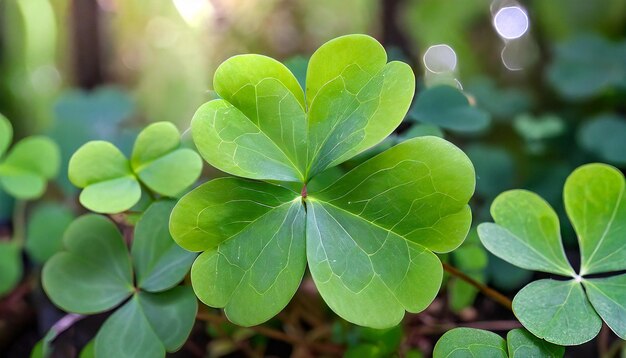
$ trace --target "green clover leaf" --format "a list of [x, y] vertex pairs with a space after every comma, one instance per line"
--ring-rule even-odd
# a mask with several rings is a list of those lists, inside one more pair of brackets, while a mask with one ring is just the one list
[[615, 272], [626, 269], [626, 246], [623, 239], [626, 235], [626, 202], [624, 177], [616, 168], [603, 164], [589, 164], [578, 168], [567, 179], [564, 189], [565, 208], [577, 234], [582, 258], [580, 273], [576, 273], [568, 261], [563, 250], [558, 217], [549, 204], [536, 194], [521, 190], [512, 190], [499, 195], [490, 207], [495, 223], [482, 223], [478, 228], [480, 239], [484, 246], [495, 255], [521, 268], [572, 277], [569, 281], [544, 279], [530, 283], [517, 294], [513, 302], [514, 313], [523, 325], [533, 334], [550, 342], [562, 345], [577, 345], [591, 340], [598, 334], [603, 320], [622, 339], [626, 338], [625, 316], [626, 308], [623, 304], [626, 300], [626, 275], [619, 275], [606, 278], [585, 278], [586, 275]]
[[168, 232], [167, 221], [174, 203], [169, 201], [159, 201], [152, 204], [141, 217], [135, 228], [134, 238], [130, 255], [121, 234], [113, 222], [103, 216], [92, 214], [82, 216], [71, 223], [64, 236], [65, 250], [56, 254], [45, 264], [42, 274], [43, 287], [54, 304], [66, 311], [84, 314], [100, 313], [118, 307], [102, 326], [95, 339], [95, 351], [97, 356], [114, 357], [134, 357], [138, 351], [143, 355], [156, 356], [165, 356], [165, 352], [173, 352], [180, 348], [190, 333], [197, 310], [197, 301], [190, 287], [175, 286], [185, 277], [196, 255], [176, 246]]
[[200, 157], [191, 149], [181, 148], [180, 135], [176, 127], [168, 122], [158, 122], [147, 127], [137, 136], [130, 161], [120, 150], [111, 143], [103, 141], [90, 141], [79, 148], [70, 160], [68, 172], [70, 180], [76, 186], [83, 189], [80, 195], [81, 204], [92, 211], [100, 213], [115, 213], [127, 210], [137, 203], [141, 196], [141, 184], [145, 184], [150, 190], [167, 197], [174, 197], [195, 182], [200, 175], [202, 164]]
[[47, 181], [55, 177], [60, 165], [60, 153], [57, 145], [51, 139], [41, 136], [32, 136], [24, 139], [15, 144], [7, 154], [3, 157], [13, 138], [13, 133], [11, 124], [4, 116], [0, 115], [0, 184], [7, 193], [19, 199], [33, 199], [42, 195], [46, 188]]
[[536, 337], [524, 329], [516, 329], [509, 331], [505, 340], [497, 334], [487, 331], [479, 329], [467, 328], [455, 328], [445, 333], [438, 341], [435, 346], [433, 353], [433, 358], [450, 357], [498, 357], [507, 358], [526, 357], [559, 358], [564, 356], [564, 347], [554, 345]]
[[385, 51], [377, 41], [365, 35], [349, 35], [327, 42], [313, 54], [308, 64], [305, 93], [292, 73], [278, 61], [259, 55], [235, 56], [222, 64], [215, 73], [214, 86], [221, 99], [210, 101], [199, 108], [192, 121], [192, 136], [201, 155], [215, 168], [243, 178], [222, 178], [209, 181], [182, 197], [172, 212], [170, 230], [175, 241], [189, 251], [203, 251], [192, 266], [191, 278], [196, 295], [209, 306], [223, 308], [229, 319], [238, 325], [251, 326], [269, 320], [288, 304], [300, 284], [307, 265], [323, 298], [336, 313], [348, 321], [377, 328], [386, 328], [398, 324], [406, 311], [418, 312], [426, 308], [437, 294], [442, 281], [442, 266], [434, 252], [448, 252], [459, 246], [469, 230], [472, 215], [467, 204], [475, 185], [473, 168], [468, 158], [457, 148], [445, 140], [434, 137], [419, 137], [397, 145], [370, 159], [344, 175], [333, 167], [378, 144], [397, 127], [408, 110], [414, 90], [414, 76], [406, 63], [388, 62]]

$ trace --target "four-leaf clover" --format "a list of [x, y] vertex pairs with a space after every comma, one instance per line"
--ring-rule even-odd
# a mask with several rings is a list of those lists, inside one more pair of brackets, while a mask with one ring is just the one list
[[212, 166], [241, 178], [220, 178], [205, 183], [183, 197], [172, 212], [169, 229], [177, 243], [190, 251], [205, 251], [196, 259], [191, 272], [192, 283], [197, 296], [210, 307], [223, 307], [231, 322], [246, 326], [256, 325], [271, 318], [287, 305], [302, 280], [307, 264], [321, 296], [338, 315], [356, 324], [380, 328], [397, 325], [406, 311], [418, 312], [426, 308], [438, 293], [442, 278], [442, 265], [434, 252], [448, 252], [459, 246], [470, 228], [471, 213], [467, 202], [473, 193], [475, 182], [472, 164], [463, 152], [447, 141], [434, 137], [415, 138], [395, 146], [360, 165], [324, 189], [310, 191], [306, 186], [316, 175], [347, 160], [380, 142], [392, 132], [404, 118], [414, 93], [414, 75], [408, 65], [395, 61], [388, 63], [384, 48], [373, 38], [363, 35], [348, 35], [323, 44], [311, 57], [307, 70], [305, 93], [292, 73], [281, 63], [261, 55], [241, 55], [230, 58], [217, 69], [214, 80], [215, 90], [220, 97], [201, 106], [192, 120], [192, 136], [200, 153]]
[[530, 283], [517, 294], [513, 302], [513, 310], [518, 319], [531, 333], [552, 343], [563, 345], [578, 345], [593, 339], [600, 330], [603, 320], [621, 339], [626, 339], [626, 273], [602, 278], [590, 278], [586, 276], [626, 270], [626, 183], [621, 172], [606, 164], [589, 164], [578, 168], [568, 177], [564, 189], [564, 200], [566, 211], [577, 234], [582, 260], [578, 275], [569, 263], [563, 250], [558, 217], [549, 204], [536, 194], [522, 190], [513, 190], [500, 194], [491, 206], [491, 213], [496, 223], [482, 223], [478, 228], [480, 238], [485, 247], [495, 255], [521, 268], [572, 277], [566, 281], [543, 279]]

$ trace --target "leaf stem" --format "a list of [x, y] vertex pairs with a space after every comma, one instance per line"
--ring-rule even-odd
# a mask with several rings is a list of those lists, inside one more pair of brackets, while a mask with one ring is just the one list
[[512, 301], [507, 297], [501, 293], [485, 285], [470, 277], [456, 268], [446, 263], [443, 263], [444, 270], [453, 275], [473, 286], [485, 295], [489, 297], [501, 305], [512, 311]]
[[13, 214], [13, 231], [12, 235], [14, 242], [19, 243], [20, 247], [24, 245], [26, 233], [26, 215], [27, 201], [23, 200], [17, 200], [14, 207]]

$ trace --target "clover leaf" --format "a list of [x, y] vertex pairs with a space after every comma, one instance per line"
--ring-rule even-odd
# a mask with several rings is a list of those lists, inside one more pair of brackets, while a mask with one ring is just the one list
[[577, 234], [582, 258], [580, 273], [576, 273], [568, 261], [563, 250], [558, 217], [549, 204], [536, 194], [522, 190], [512, 190], [499, 195], [490, 207], [495, 223], [482, 223], [478, 228], [480, 239], [484, 246], [495, 255], [521, 268], [572, 277], [567, 281], [544, 279], [530, 283], [517, 294], [513, 302], [514, 313], [523, 325], [533, 334], [555, 344], [566, 345], [582, 344], [592, 339], [598, 334], [603, 320], [622, 339], [626, 338], [626, 327], [624, 323], [626, 315], [626, 307], [619, 302], [626, 302], [626, 275], [616, 275], [605, 278], [587, 278], [586, 275], [615, 272], [626, 270], [626, 246], [623, 241], [626, 234], [626, 198], [624, 194], [626, 183], [621, 172], [606, 164], [589, 164], [578, 168], [567, 179], [564, 189], [564, 199], [566, 211]]
[[60, 154], [57, 146], [51, 139], [41, 136], [33, 136], [25, 138], [14, 145], [8, 153], [4, 155], [13, 138], [13, 132], [11, 124], [4, 116], [0, 115], [0, 184], [7, 193], [19, 199], [33, 199], [42, 195], [46, 188], [46, 182], [56, 176], [60, 163]]
[[476, 107], [471, 105], [466, 95], [454, 87], [445, 85], [439, 85], [427, 89], [417, 96], [415, 103], [409, 115], [419, 122], [433, 124], [452, 131], [461, 132], [477, 132], [483, 130], [489, 126], [492, 117], [486, 112]]
[[349, 35], [327, 42], [313, 54], [308, 65], [305, 94], [293, 74], [277, 61], [260, 55], [235, 56], [222, 64], [215, 73], [214, 86], [220, 98], [200, 106], [192, 121], [192, 137], [201, 154], [211, 165], [241, 178], [219, 178], [201, 185], [180, 199], [172, 213], [169, 230], [178, 244], [191, 251], [203, 251], [194, 263], [190, 274], [197, 297], [209, 306], [223, 308], [229, 319], [238, 325], [251, 326], [269, 320], [287, 305], [299, 286], [307, 265], [323, 298], [338, 315], [351, 322], [376, 328], [386, 328], [398, 324], [406, 311], [418, 312], [426, 308], [437, 294], [442, 281], [442, 266], [434, 252], [448, 252], [460, 245], [469, 229], [472, 216], [467, 203], [474, 190], [474, 172], [470, 161], [460, 150], [445, 140], [434, 137], [420, 137], [398, 144], [358, 166], [326, 187], [307, 186], [317, 175], [381, 142], [402, 120], [410, 104], [414, 89], [414, 78], [409, 66], [399, 62], [386, 63], [386, 53], [377, 41], [365, 35]]
[[69, 167], [69, 178], [73, 184], [83, 189], [80, 195], [80, 203], [92, 211], [102, 213], [115, 213], [127, 210], [137, 203], [141, 196], [141, 183], [156, 193], [169, 197], [175, 196], [194, 183], [200, 175], [202, 164], [200, 157], [191, 149], [181, 147], [179, 130], [170, 122], [158, 122], [147, 127], [137, 136], [130, 162], [119, 149], [109, 142], [101, 141], [90, 141], [77, 150], [70, 160]]
[[165, 356], [165, 352], [172, 352], [180, 348], [190, 333], [197, 310], [197, 301], [191, 288], [177, 285], [187, 273], [196, 255], [182, 249], [174, 244], [166, 226], [174, 202], [158, 201], [151, 205], [143, 214], [136, 226], [130, 256], [121, 234], [113, 222], [103, 216], [92, 214], [81, 216], [70, 225], [64, 236], [65, 250], [54, 255], [44, 266], [42, 277], [43, 286], [53, 303], [66, 311], [83, 314], [92, 314], [106, 311], [121, 305], [107, 320], [100, 329], [95, 340], [95, 351], [97, 356], [112, 357], [133, 357], [139, 354], [149, 356]]
[[604, 161], [623, 167], [626, 166], [626, 141], [623, 139], [626, 138], [626, 119], [621, 116], [613, 114], [602, 114], [587, 121], [579, 128], [578, 135], [578, 141], [581, 147], [596, 155]]
[[524, 329], [516, 329], [509, 331], [505, 340], [495, 333], [479, 329], [467, 328], [455, 328], [445, 333], [438, 341], [435, 346], [433, 353], [433, 358], [448, 357], [500, 357], [504, 358], [527, 357], [537, 357], [556, 358], [563, 357], [564, 353], [564, 348], [547, 342], [534, 336]]
[[21, 256], [21, 245], [14, 241], [0, 241], [0, 297], [13, 289], [22, 277], [23, 271]]

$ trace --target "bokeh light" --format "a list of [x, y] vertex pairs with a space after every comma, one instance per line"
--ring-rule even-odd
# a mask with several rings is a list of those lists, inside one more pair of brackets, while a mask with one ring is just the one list
[[493, 24], [496, 30], [501, 37], [508, 40], [520, 38], [528, 31], [529, 25], [529, 20], [525, 11], [520, 6], [511, 6], [507, 7], [504, 7], [499, 10], [494, 17]]

